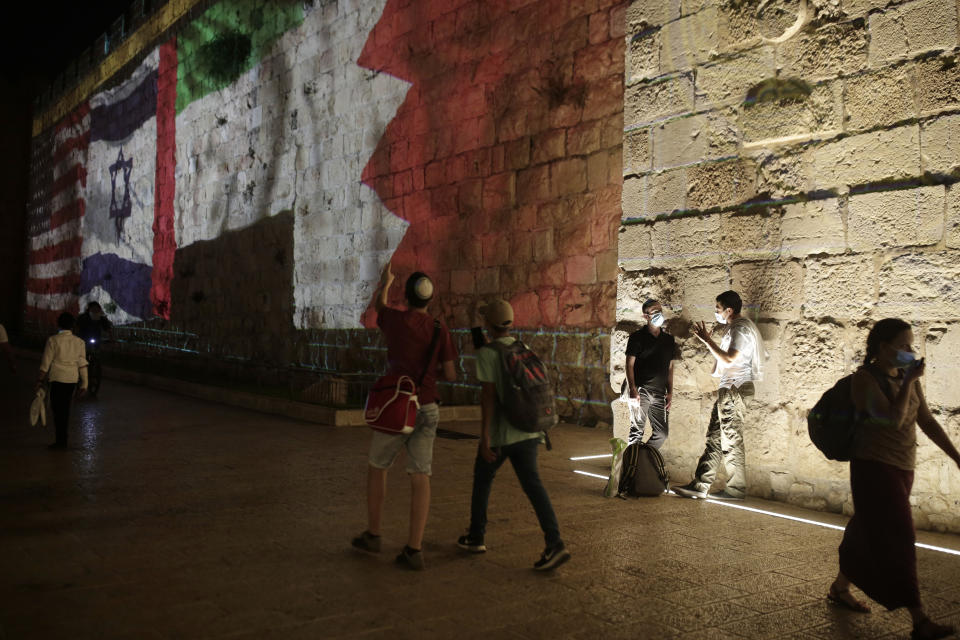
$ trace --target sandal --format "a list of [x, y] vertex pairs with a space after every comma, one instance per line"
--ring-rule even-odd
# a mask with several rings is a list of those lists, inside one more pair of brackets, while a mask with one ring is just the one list
[[911, 634], [911, 640], [936, 640], [947, 637], [954, 634], [955, 630], [954, 625], [943, 625], [933, 622], [929, 617], [925, 617], [921, 622], [913, 627]]
[[827, 595], [827, 601], [853, 612], [862, 613], [870, 613], [871, 609], [867, 606], [852, 596], [849, 589], [838, 590], [832, 584]]

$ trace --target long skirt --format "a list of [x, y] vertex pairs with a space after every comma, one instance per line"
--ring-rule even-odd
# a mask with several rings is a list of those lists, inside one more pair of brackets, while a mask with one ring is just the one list
[[868, 596], [889, 610], [905, 607], [921, 606], [916, 568], [915, 533], [909, 499], [914, 477], [914, 471], [906, 471], [884, 463], [866, 460], [852, 460], [850, 464], [851, 489], [854, 503], [854, 514], [848, 523], [839, 550], [840, 571]]

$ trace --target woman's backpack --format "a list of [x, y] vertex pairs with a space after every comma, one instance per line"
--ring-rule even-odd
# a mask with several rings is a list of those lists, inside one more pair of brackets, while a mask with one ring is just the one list
[[[810, 411], [807, 418], [809, 436], [814, 445], [830, 460], [849, 461], [857, 424], [857, 414], [852, 395], [852, 385], [853, 373], [840, 379], [833, 387], [826, 391]], [[880, 389], [892, 404], [894, 399], [886, 383], [872, 367], [865, 367], [873, 375]]]

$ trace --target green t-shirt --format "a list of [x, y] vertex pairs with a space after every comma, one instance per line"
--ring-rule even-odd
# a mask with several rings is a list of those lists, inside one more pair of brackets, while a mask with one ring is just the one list
[[[499, 402], [502, 398], [502, 369], [500, 361], [500, 354], [492, 348], [482, 347], [477, 350], [477, 377], [480, 382], [490, 382], [495, 384], [498, 400], [491, 423], [490, 448], [503, 446], [530, 439], [542, 439], [544, 433], [523, 431], [514, 427], [501, 412], [499, 408]], [[507, 336], [496, 340], [505, 345], [509, 345], [517, 340], [513, 336]]]

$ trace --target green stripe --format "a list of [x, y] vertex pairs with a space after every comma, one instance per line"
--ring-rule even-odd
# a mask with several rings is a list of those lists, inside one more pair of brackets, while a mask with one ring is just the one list
[[192, 102], [230, 85], [243, 73], [254, 67], [269, 51], [272, 45], [287, 31], [303, 22], [302, 2], [298, 0], [224, 0], [211, 7], [197, 19], [186, 25], [178, 35], [177, 45], [178, 61], [176, 110], [178, 114]]

